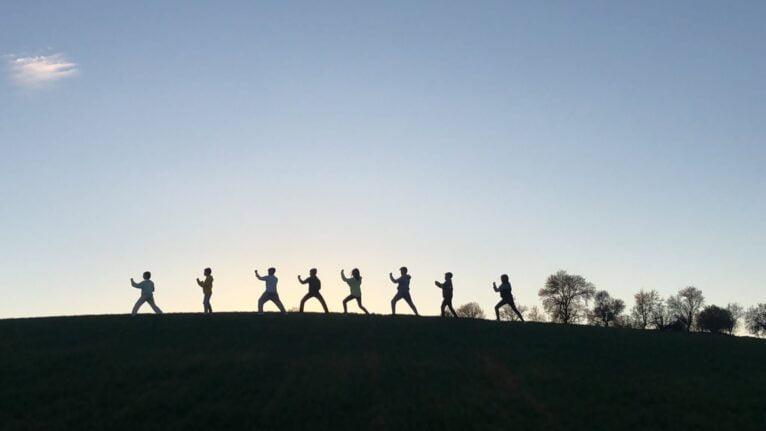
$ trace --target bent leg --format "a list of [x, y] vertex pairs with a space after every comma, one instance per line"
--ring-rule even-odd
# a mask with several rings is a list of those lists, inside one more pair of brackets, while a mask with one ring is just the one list
[[398, 293], [392, 298], [391, 303], [391, 309], [392, 315], [396, 315], [395, 314], [396, 303], [402, 298], [400, 293]]
[[303, 313], [304, 312], [304, 308], [305, 302], [313, 296], [312, 293], [307, 293], [302, 299], [300, 303], [299, 312]]
[[348, 313], [347, 312], [347, 303], [353, 299], [355, 298], [351, 295], [349, 295], [344, 299], [342, 303], [343, 305], [344, 314]]
[[258, 301], [258, 311], [259, 313], [263, 313], [263, 307], [265, 303], [269, 300], [269, 296], [265, 291], [261, 296]]
[[499, 310], [506, 304], [506, 300], [505, 299], [501, 299], [501, 301], [496, 304], [494, 308], [495, 309], [496, 319], [496, 320], [500, 321]]

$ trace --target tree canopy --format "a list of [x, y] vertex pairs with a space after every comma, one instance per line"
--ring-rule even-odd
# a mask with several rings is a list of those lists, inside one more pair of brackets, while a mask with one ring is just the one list
[[551, 321], [567, 324], [576, 322], [582, 319], [586, 314], [586, 308], [588, 300], [592, 298], [595, 292], [595, 286], [580, 275], [568, 274], [565, 270], [561, 270], [556, 273], [549, 276], [544, 287], [540, 289], [538, 295], [542, 300], [544, 309], [551, 317]]

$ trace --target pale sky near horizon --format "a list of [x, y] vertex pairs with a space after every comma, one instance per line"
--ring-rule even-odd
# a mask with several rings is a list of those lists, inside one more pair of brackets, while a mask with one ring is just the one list
[[422, 314], [438, 314], [441, 293], [433, 284], [447, 270], [455, 273], [455, 304], [477, 301], [489, 315], [498, 299], [490, 283], [509, 272], [518, 304], [539, 305], [537, 293], [548, 275], [560, 269], [581, 275], [632, 306], [632, 294], [644, 287], [667, 296], [690, 284], [701, 288], [709, 304], [766, 302], [763, 261], [766, 256], [766, 44], [766, 1], [328, 2], [190, 2], [8, 1], [0, 4], [0, 271], [2, 275], [0, 317], [129, 312], [139, 293], [128, 282], [148, 269], [154, 273], [157, 303], [167, 312], [201, 311], [201, 291], [194, 281], [210, 265], [216, 279], [212, 304], [216, 311], [253, 310], [263, 287], [252, 271], [275, 265], [285, 306], [295, 307], [306, 290], [294, 277], [317, 266], [330, 309], [338, 312], [349, 288], [338, 278], [339, 269], [361, 268], [364, 300], [371, 312], [386, 313], [395, 290], [387, 274], [405, 264], [411, 269], [413, 298]]

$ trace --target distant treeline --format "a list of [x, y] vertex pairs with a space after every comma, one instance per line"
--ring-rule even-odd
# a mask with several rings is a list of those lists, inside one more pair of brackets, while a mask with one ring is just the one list
[[[625, 301], [613, 297], [605, 290], [599, 290], [582, 276], [568, 273], [563, 270], [549, 276], [544, 287], [537, 292], [543, 304], [544, 314], [535, 306], [528, 308], [522, 305], [518, 307], [527, 321], [547, 321], [566, 324], [575, 323], [587, 323], [599, 326], [609, 326], [668, 331], [697, 331], [732, 334], [743, 324], [748, 333], [757, 336], [766, 336], [766, 303], [757, 304], [746, 310], [738, 303], [730, 303], [725, 306], [707, 305], [701, 290], [693, 286], [682, 288], [675, 294], [663, 299], [656, 290], [641, 290], [634, 294], [634, 305], [627, 313]], [[484, 314], [478, 304], [470, 303], [457, 308], [458, 315], [462, 317], [484, 318]], [[501, 319], [514, 321], [518, 319], [513, 313], [502, 311]]]

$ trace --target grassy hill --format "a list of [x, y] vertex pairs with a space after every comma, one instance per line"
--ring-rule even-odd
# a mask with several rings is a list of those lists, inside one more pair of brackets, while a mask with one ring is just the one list
[[64, 429], [134, 430], [139, 429], [368, 429], [671, 430], [766, 430], [766, 341], [699, 334], [671, 334], [643, 331], [529, 323], [523, 324], [405, 317], [227, 313], [210, 316], [185, 314], [154, 316], [97, 316], [0, 320], [0, 429], [41, 430]]

